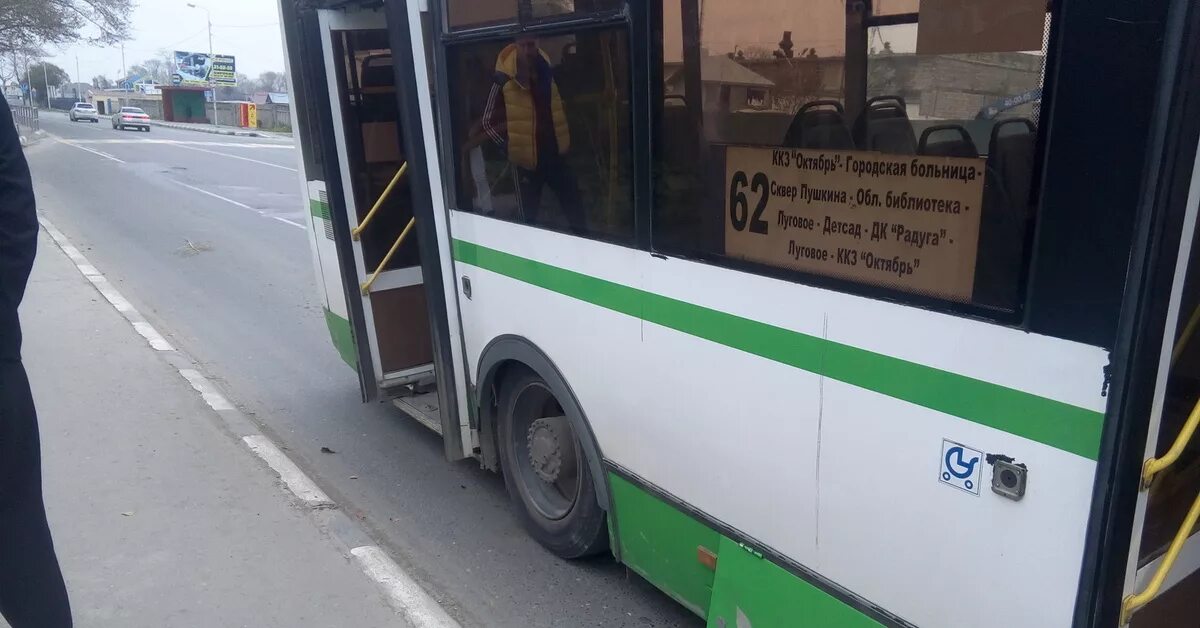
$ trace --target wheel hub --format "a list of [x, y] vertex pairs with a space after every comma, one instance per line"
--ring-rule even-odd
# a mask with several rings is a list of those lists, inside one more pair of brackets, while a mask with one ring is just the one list
[[538, 419], [532, 422], [527, 432], [527, 446], [529, 454], [530, 465], [537, 476], [542, 480], [548, 483], [553, 483], [557, 481], [563, 468], [564, 457], [562, 446], [570, 443], [563, 433], [566, 421], [565, 417], [548, 417]]

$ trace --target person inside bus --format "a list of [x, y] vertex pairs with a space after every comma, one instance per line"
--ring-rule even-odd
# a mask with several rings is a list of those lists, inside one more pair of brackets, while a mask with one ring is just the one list
[[540, 49], [534, 36], [522, 36], [501, 50], [496, 60], [494, 80], [483, 115], [483, 127], [489, 138], [503, 150], [513, 167], [517, 182], [518, 209], [525, 222], [536, 224], [544, 187], [548, 187], [554, 192], [572, 233], [581, 234], [586, 231], [578, 186], [568, 160], [571, 139], [564, 106], [548, 55]]

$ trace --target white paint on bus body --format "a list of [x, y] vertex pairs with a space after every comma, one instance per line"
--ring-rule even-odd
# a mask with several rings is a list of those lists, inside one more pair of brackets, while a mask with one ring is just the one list
[[[1077, 590], [1095, 463], [1091, 459], [608, 310], [461, 263], [457, 271], [472, 277], [473, 299], [461, 301], [468, 362], [474, 382], [481, 349], [498, 334], [520, 334], [539, 346], [563, 373], [589, 419], [603, 454], [691, 505], [885, 609], [919, 625], [1068, 625]], [[572, 237], [454, 211], [451, 226], [455, 238], [728, 313], [1095, 410], [1105, 407], [1100, 393], [1107, 354], [1101, 349], [983, 322], [676, 259], [659, 260], [642, 251]], [[932, 457], [938, 454], [944, 437], [1012, 457], [1030, 467], [1029, 492], [1019, 503], [988, 493], [971, 500], [934, 482]], [[715, 387], [729, 394], [663, 394]], [[1005, 587], [981, 586], [984, 581], [1010, 583]], [[991, 481], [989, 466], [980, 481]]]

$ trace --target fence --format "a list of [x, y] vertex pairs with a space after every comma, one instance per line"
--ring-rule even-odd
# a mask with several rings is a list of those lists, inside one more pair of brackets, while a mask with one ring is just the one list
[[33, 131], [40, 131], [40, 125], [37, 108], [23, 105], [9, 105], [12, 111], [14, 124], [19, 127], [23, 126]]
[[273, 103], [269, 104], [258, 105], [257, 112], [258, 127], [265, 130], [291, 129], [290, 105], [286, 104]]

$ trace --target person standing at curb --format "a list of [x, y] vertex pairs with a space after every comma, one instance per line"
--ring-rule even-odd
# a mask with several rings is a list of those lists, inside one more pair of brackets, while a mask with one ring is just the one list
[[49, 529], [42, 492], [40, 444], [36, 413], [28, 380], [21, 358], [21, 334], [18, 311], [31, 270], [36, 250], [38, 227], [31, 176], [6, 100], [0, 98], [0, 612], [13, 628], [71, 628], [72, 622], [69, 601]]

